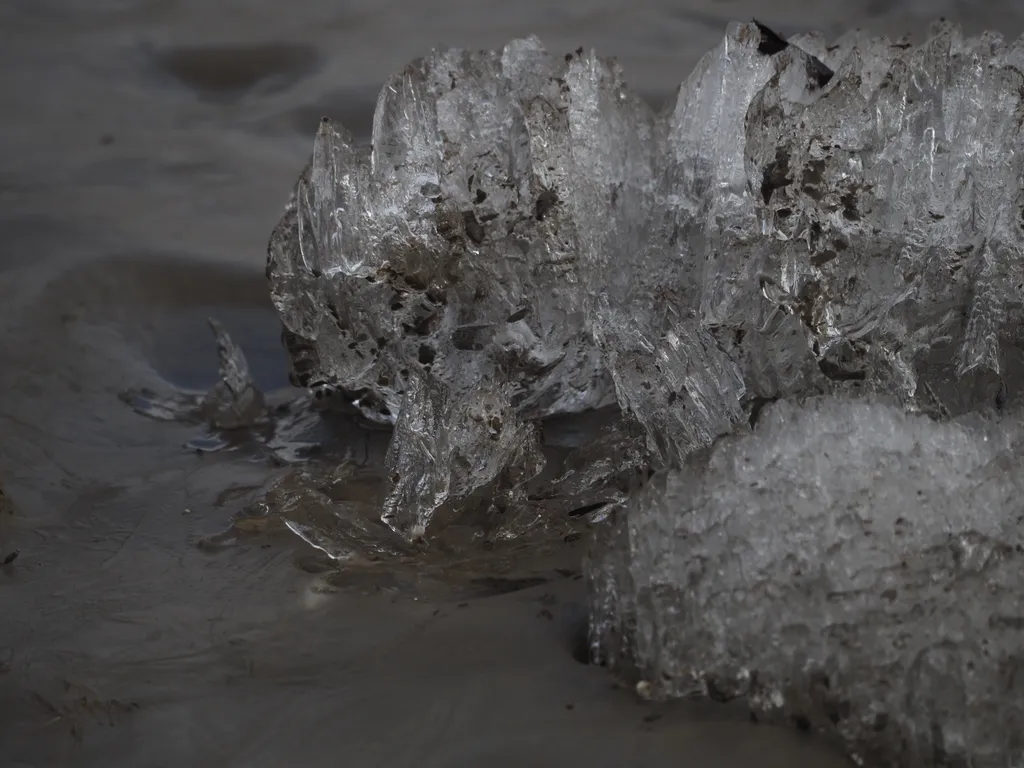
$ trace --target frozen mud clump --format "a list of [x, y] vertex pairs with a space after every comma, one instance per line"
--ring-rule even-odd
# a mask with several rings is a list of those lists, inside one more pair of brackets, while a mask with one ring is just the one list
[[976, 416], [941, 424], [887, 405], [817, 399], [803, 406], [781, 403], [771, 407], [754, 434], [720, 440], [703, 466], [668, 472], [648, 484], [601, 542], [590, 563], [594, 616], [593, 648], [599, 658], [616, 665], [632, 664], [646, 694], [671, 697], [701, 692], [717, 699], [745, 698], [758, 718], [784, 721], [832, 734], [860, 764], [872, 766], [970, 766], [992, 768], [1024, 765], [1024, 486], [1024, 435], [1018, 418], [995, 421]]

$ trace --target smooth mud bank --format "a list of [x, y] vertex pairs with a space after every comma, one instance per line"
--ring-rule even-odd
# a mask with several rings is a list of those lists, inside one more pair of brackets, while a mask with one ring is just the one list
[[[129, 387], [161, 395], [203, 390], [215, 381], [217, 357], [205, 318], [217, 316], [246, 353], [258, 384], [273, 397], [292, 398], [263, 271], [266, 240], [311, 146], [311, 122], [323, 111], [366, 132], [376, 89], [386, 75], [435, 44], [489, 46], [535, 31], [554, 49], [591, 45], [620, 56], [635, 85], [653, 99], [668, 93], [733, 17], [766, 16], [786, 34], [816, 27], [832, 35], [860, 22], [894, 33], [943, 12], [966, 25], [1019, 33], [1024, 13], [1009, 3], [968, 10], [965, 4], [761, 2], [609, 3], [454, 4], [414, 10], [400, 2], [310, 2], [292, 13], [256, 0], [224, 6], [182, 1], [5, 3], [0, 12], [0, 139], [6, 151], [0, 166], [0, 543], [0, 609], [0, 764], [14, 766], [373, 766], [840, 766], [833, 750], [796, 732], [752, 725], [745, 712], [703, 702], [653, 709], [602, 671], [579, 663], [584, 594], [578, 571], [579, 543], [501, 576], [475, 575], [457, 588], [418, 592], [415, 581], [388, 579], [386, 569], [339, 575], [311, 548], [277, 527], [252, 525], [222, 536], [232, 518], [287, 469], [247, 446], [200, 455], [183, 447], [198, 434], [196, 424], [143, 418], [118, 397]], [[354, 426], [341, 426], [332, 436], [331, 451], [364, 451], [367, 438]]]

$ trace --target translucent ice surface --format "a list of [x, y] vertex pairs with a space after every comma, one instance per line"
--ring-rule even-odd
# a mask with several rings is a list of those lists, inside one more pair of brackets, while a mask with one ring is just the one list
[[611, 384], [584, 328], [575, 231], [559, 195], [569, 190], [565, 116], [558, 108], [561, 89], [556, 61], [532, 39], [513, 42], [501, 53], [446, 51], [413, 63], [386, 84], [378, 100], [371, 147], [356, 147], [344, 127], [325, 119], [316, 137], [311, 163], [298, 182], [293, 199], [270, 242], [268, 271], [274, 300], [284, 322], [296, 380], [305, 386], [324, 384], [340, 389], [365, 417], [390, 424], [396, 420], [413, 368], [424, 370], [459, 397], [483, 382], [502, 381], [511, 405], [529, 418], [588, 409], [611, 400]]
[[232, 429], [249, 426], [265, 415], [266, 407], [263, 394], [256, 386], [252, 378], [246, 357], [240, 348], [235, 344], [218, 320], [211, 318], [207, 321], [216, 339], [219, 364], [219, 380], [202, 401], [202, 409], [212, 425], [222, 429]]
[[830, 46], [810, 35], [790, 44], [758, 24], [734, 25], [682, 84], [676, 103], [659, 115], [629, 90], [617, 64], [583, 51], [552, 58], [535, 38], [512, 42], [500, 52], [440, 51], [413, 63], [386, 84], [378, 101], [371, 147], [356, 146], [344, 127], [324, 119], [310, 161], [270, 242], [268, 274], [298, 384], [329, 393], [373, 421], [395, 424], [411, 379], [424, 373], [458, 399], [480, 387], [503, 395], [506, 405], [527, 421], [591, 409], [613, 398], [645, 427], [652, 453], [671, 464], [731, 429], [767, 400], [826, 391], [885, 390], [910, 408], [945, 414], [1005, 403], [1018, 393], [1011, 380], [1021, 364], [1018, 324], [1022, 306], [1024, 228], [1021, 43], [1007, 45], [995, 34], [965, 41], [955, 27], [940, 24], [923, 46], [849, 36]]
[[[935, 25], [923, 45], [851, 34], [831, 43], [813, 34], [786, 40], [758, 23], [732, 25], [659, 114], [631, 91], [618, 64], [581, 49], [556, 58], [531, 37], [494, 52], [439, 51], [414, 62], [384, 85], [377, 105], [370, 147], [357, 146], [344, 127], [325, 119], [270, 246], [267, 271], [296, 384], [392, 430], [379, 518], [406, 543], [471, 519], [489, 545], [567, 518], [597, 526], [590, 566], [597, 657], [638, 674], [644, 695], [745, 698], [756, 714], [830, 732], [861, 763], [885, 766], [1024, 766], [1024, 748], [1019, 417], [1024, 378], [1024, 39], [1009, 44], [993, 33], [966, 40], [953, 25]], [[549, 425], [612, 404], [621, 411], [599, 435], [557, 456]], [[331, 553], [330, 530], [345, 528], [342, 508], [283, 505], [293, 530]]]
[[975, 416], [941, 424], [887, 405], [816, 398], [803, 406], [781, 403], [771, 406], [753, 435], [724, 438], [705, 459], [658, 476], [632, 499], [627, 511], [603, 532], [589, 563], [593, 597], [593, 650], [598, 658], [641, 681], [639, 690], [656, 697], [703, 693], [718, 699], [744, 698], [757, 718], [788, 722], [834, 735], [861, 764], [872, 766], [1019, 766], [1024, 764], [1024, 588], [1024, 435], [1019, 418], [998, 420]]
[[513, 490], [536, 475], [544, 468], [537, 425], [522, 422], [510, 408], [501, 393], [479, 389], [456, 398], [438, 381], [421, 374], [410, 381], [386, 459], [390, 491], [385, 501], [382, 519], [392, 528], [413, 538], [423, 537], [439, 511], [456, 512], [475, 494], [486, 493], [488, 505], [499, 506], [494, 512], [500, 514], [517, 501]]

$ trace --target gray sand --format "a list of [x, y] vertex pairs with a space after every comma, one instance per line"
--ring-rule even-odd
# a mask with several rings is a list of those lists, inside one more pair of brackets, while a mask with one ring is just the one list
[[732, 19], [757, 15], [786, 34], [816, 28], [834, 35], [857, 23], [894, 33], [922, 28], [925, 14], [948, 16], [1015, 35], [1024, 27], [1024, 8], [1016, 4], [921, 0], [832, 2], [731, 0], [414, 3], [393, 0], [307, 1], [288, 11], [281, 3], [192, 0], [37, 0], [0, 3], [0, 140], [5, 151], [0, 170], [0, 478], [17, 514], [0, 513], [0, 559], [18, 548], [18, 559], [0, 568], [0, 765], [9, 766], [646, 766], [842, 766], [831, 749], [795, 732], [750, 725], [742, 711], [699, 702], [656, 710], [572, 657], [584, 600], [579, 580], [560, 577], [535, 588], [466, 602], [428, 602], [407, 594], [338, 588], [309, 566], [309, 553], [289, 538], [251, 536], [216, 552], [196, 546], [264, 485], [274, 470], [237, 452], [198, 457], [181, 449], [194, 428], [142, 419], [116, 398], [125, 386], [204, 386], [213, 382], [216, 358], [204, 317], [217, 315], [247, 352], [263, 387], [283, 386], [284, 362], [262, 272], [266, 239], [310, 147], [314, 122], [324, 112], [366, 132], [378, 83], [390, 72], [437, 43], [495, 46], [514, 36], [536, 31], [555, 51], [589, 44], [620, 56], [634, 84], [653, 99], [664, 98]]

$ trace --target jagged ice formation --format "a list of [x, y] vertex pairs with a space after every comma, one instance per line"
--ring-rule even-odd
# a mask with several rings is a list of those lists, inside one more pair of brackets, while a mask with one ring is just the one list
[[[1024, 302], [1024, 39], [1009, 44], [993, 33], [965, 40], [954, 26], [937, 24], [922, 45], [851, 34], [832, 44], [812, 35], [787, 41], [757, 23], [732, 25], [659, 114], [630, 91], [617, 64], [582, 51], [554, 58], [533, 38], [511, 42], [502, 52], [444, 51], [414, 62], [387, 83], [377, 104], [371, 147], [357, 147], [343, 127], [326, 120], [269, 248], [268, 274], [295, 381], [394, 429], [382, 519], [410, 539], [453, 521], [466, 505], [516, 506], [544, 469], [538, 421], [615, 402], [642, 430], [647, 466], [688, 467], [645, 489], [601, 536], [591, 566], [600, 655], [671, 675], [650, 682], [656, 692], [679, 695], [690, 683], [718, 696], [745, 695], [762, 714], [782, 712], [836, 733], [853, 754], [894, 765], [1023, 765], [1019, 743], [1006, 741], [1020, 710], [1005, 708], [987, 731], [966, 704], [994, 713], [1001, 696], [1019, 695], [1021, 632], [1010, 563], [1016, 558], [1016, 511], [995, 468], [1015, 467], [1018, 454], [1003, 437], [999, 454], [974, 427], [933, 423], [985, 408], [1012, 412], [1019, 403], [1024, 363], [1020, 318]], [[702, 468], [706, 450], [721, 436], [750, 430], [767, 402], [839, 397], [836, 406], [779, 406], [743, 448], [715, 447], [713, 465], [746, 450], [763, 453], [739, 498], [742, 515], [718, 499], [739, 473]], [[881, 642], [918, 636], [928, 619], [939, 643], [863, 653], [834, 637], [836, 626], [878, 627]], [[608, 457], [595, 456], [593, 473], [579, 466], [560, 476], [586, 498], [622, 498], [597, 487], [616, 473]], [[857, 441], [891, 457], [890, 484], [913, 478], [888, 497], [872, 484], [880, 471]], [[923, 502], [907, 490], [944, 488], [965, 505], [954, 518], [945, 498]], [[860, 597], [831, 604], [828, 585], [846, 578]], [[927, 710], [892, 703], [910, 689], [939, 702]], [[729, 567], [753, 541], [761, 572]], [[690, 556], [707, 551], [723, 562], [694, 577]], [[627, 436], [602, 442], [637, 463], [637, 445]], [[989, 633], [1001, 638], [984, 662], [971, 646]], [[930, 568], [950, 587], [947, 597], [931, 595]], [[776, 437], [793, 450], [767, 464]], [[758, 600], [771, 616], [749, 616]], [[877, 539], [849, 538], [867, 527]], [[977, 602], [960, 612], [952, 598]], [[819, 654], [801, 667], [795, 654]], [[888, 578], [902, 584], [890, 601]]]
[[311, 160], [270, 243], [268, 273], [299, 384], [330, 387], [370, 419], [394, 423], [415, 368], [456, 398], [485, 390], [525, 420], [593, 408], [612, 397], [645, 426], [653, 453], [671, 463], [735, 426], [758, 404], [780, 397], [859, 388], [892, 392], [909, 407], [943, 414], [1007, 400], [1007, 372], [1020, 368], [1021, 248], [1024, 227], [1021, 141], [1023, 44], [1005, 45], [994, 35], [964, 41], [952, 26], [940, 26], [922, 47], [851, 36], [830, 47], [811, 36], [789, 44], [758, 25], [736, 25], [681, 86], [675, 105], [659, 115], [627, 89], [617, 65], [581, 51], [556, 60], [534, 39], [515, 41], [499, 53], [444, 51], [413, 63], [386, 85], [378, 102], [371, 148], [356, 147], [343, 127], [324, 121]]

